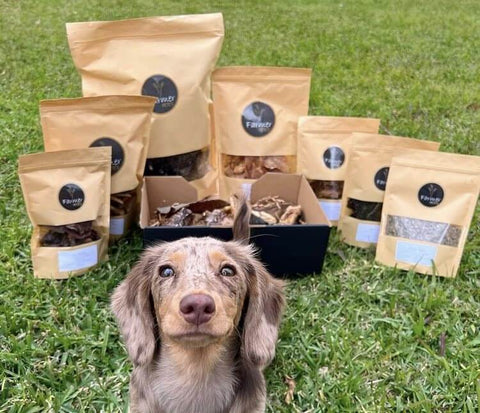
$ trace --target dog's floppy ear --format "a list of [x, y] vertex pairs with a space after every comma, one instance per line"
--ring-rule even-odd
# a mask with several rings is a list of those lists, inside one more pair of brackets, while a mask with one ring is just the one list
[[284, 291], [284, 282], [280, 280], [273, 278], [259, 261], [253, 258], [252, 260], [248, 275], [248, 291], [245, 303], [246, 307], [246, 311], [243, 325], [241, 354], [243, 358], [260, 367], [264, 367], [270, 363], [275, 354], [275, 348], [278, 335], [278, 330], [285, 302]]
[[246, 196], [243, 194], [237, 194], [231, 197], [231, 202], [235, 211], [236, 211], [233, 226], [233, 239], [243, 245], [248, 245], [250, 236], [250, 227], [249, 223], [250, 219], [250, 209], [247, 202]]
[[112, 296], [111, 308], [118, 321], [120, 330], [126, 345], [129, 357], [135, 365], [143, 365], [149, 363], [153, 357], [156, 345], [156, 325], [150, 288], [150, 275], [149, 256], [147, 251], [142, 256], [139, 261], [132, 269], [128, 276], [115, 290]]

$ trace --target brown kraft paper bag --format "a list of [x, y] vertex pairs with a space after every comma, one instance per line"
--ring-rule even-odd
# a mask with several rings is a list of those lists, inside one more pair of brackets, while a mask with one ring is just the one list
[[219, 177], [220, 197], [227, 199], [242, 188], [247, 194], [252, 183], [267, 172], [296, 173], [297, 133], [298, 117], [307, 115], [311, 76], [311, 69], [279, 67], [224, 67], [215, 70], [212, 77], [212, 88], [214, 105], [215, 133], [219, 155]]
[[393, 155], [406, 154], [413, 149], [418, 149], [438, 151], [440, 144], [436, 142], [409, 138], [363, 133], [354, 133], [353, 136], [342, 199], [341, 215], [339, 225], [341, 232], [341, 239], [348, 244], [365, 248], [376, 245], [380, 229], [381, 213], [390, 164]]
[[412, 269], [416, 272], [451, 277], [456, 276], [480, 190], [480, 157], [447, 153], [434, 153], [419, 151], [407, 156], [394, 156], [391, 165], [382, 213], [382, 221], [376, 256], [377, 262], [407, 270]]
[[19, 176], [28, 214], [33, 226], [31, 249], [33, 268], [35, 277], [60, 279], [82, 274], [108, 258], [107, 252], [109, 233], [109, 212], [111, 148], [107, 147], [94, 148], [25, 155], [19, 157]]
[[71, 99], [44, 100], [40, 102], [40, 112], [45, 152], [101, 146], [112, 146], [111, 175], [110, 240], [118, 239], [126, 234], [135, 219], [137, 200], [137, 192], [142, 181], [149, 141], [152, 111], [155, 101], [154, 97], [117, 95]]
[[150, 143], [144, 175], [181, 175], [195, 186], [201, 197], [212, 194], [216, 189], [217, 173], [209, 162], [210, 140], [210, 120], [208, 103], [210, 98], [210, 77], [219, 55], [224, 37], [223, 16], [219, 13], [209, 14], [142, 18], [129, 20], [70, 23], [66, 25], [69, 45], [74, 62], [81, 76], [84, 96], [119, 94], [154, 96], [157, 100], [153, 111]]
[[340, 217], [342, 195], [350, 148], [353, 132], [378, 133], [380, 119], [341, 117], [307, 116], [299, 118], [298, 131], [297, 172], [305, 175], [315, 193], [324, 212], [335, 227]]

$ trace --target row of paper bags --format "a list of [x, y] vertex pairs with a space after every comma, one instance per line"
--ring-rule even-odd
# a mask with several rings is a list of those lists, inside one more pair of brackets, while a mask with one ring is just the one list
[[[41, 101], [40, 110], [46, 152], [108, 145], [112, 150], [110, 225], [111, 236], [119, 236], [125, 233], [131, 220], [137, 190], [143, 175], [182, 175], [196, 187], [200, 197], [218, 193], [224, 198], [241, 189], [248, 191], [249, 184], [267, 172], [303, 173], [309, 180], [326, 215], [335, 225], [339, 220], [344, 240], [352, 245], [365, 246], [375, 244], [378, 237], [387, 178], [393, 155], [407, 155], [416, 149], [437, 151], [440, 145], [434, 142], [378, 135], [379, 119], [308, 117], [311, 69], [267, 67], [226, 67], [213, 70], [219, 55], [224, 35], [222, 14], [159, 17], [109, 22], [69, 23], [67, 27], [69, 45], [75, 63], [81, 75], [84, 98]], [[469, 159], [475, 184], [470, 191], [478, 196], [478, 159]], [[437, 154], [431, 162], [454, 166], [457, 161]], [[458, 222], [443, 211], [437, 222]], [[460, 225], [468, 232], [469, 219], [467, 215]], [[457, 271], [448, 266], [449, 275]], [[213, 95], [213, 111], [210, 99]]]

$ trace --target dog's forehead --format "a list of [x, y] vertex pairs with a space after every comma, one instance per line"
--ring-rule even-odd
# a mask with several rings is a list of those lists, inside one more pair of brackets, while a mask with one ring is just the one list
[[164, 259], [165, 259], [187, 265], [194, 263], [198, 264], [203, 263], [207, 264], [209, 263], [213, 265], [227, 257], [227, 253], [224, 247], [224, 242], [211, 238], [185, 238], [164, 245]]

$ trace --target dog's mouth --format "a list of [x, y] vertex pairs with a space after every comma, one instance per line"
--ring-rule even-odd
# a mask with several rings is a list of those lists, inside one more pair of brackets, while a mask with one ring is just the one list
[[205, 329], [197, 328], [190, 331], [186, 331], [178, 332], [170, 336], [170, 338], [177, 342], [192, 345], [196, 345], [201, 346], [210, 344], [216, 342], [218, 342], [225, 338], [225, 334], [214, 333]]

